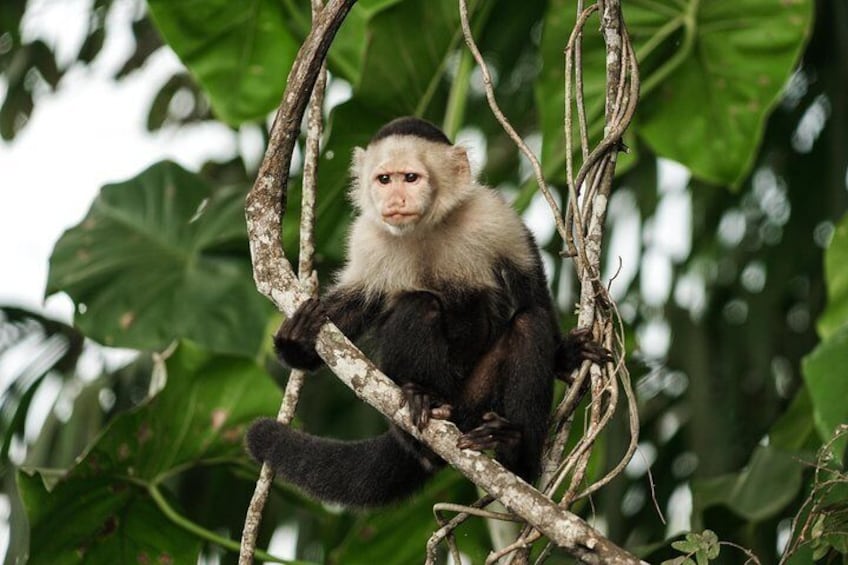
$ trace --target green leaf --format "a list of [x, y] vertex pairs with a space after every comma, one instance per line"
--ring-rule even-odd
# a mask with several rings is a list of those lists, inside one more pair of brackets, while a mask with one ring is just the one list
[[75, 322], [87, 336], [106, 345], [150, 350], [161, 349], [176, 338], [188, 338], [214, 351], [255, 355], [260, 348], [271, 305], [255, 289], [251, 274], [243, 215], [243, 193], [233, 189], [213, 191], [204, 181], [174, 163], [159, 163], [128, 182], [103, 187], [85, 219], [62, 236], [51, 255], [47, 294], [65, 290], [80, 308]]
[[[664, 26], [674, 26], [680, 31], [669, 36], [663, 46], [676, 42], [673, 52], [663, 51], [662, 62], [643, 75], [643, 100], [638, 113], [639, 133], [658, 154], [683, 163], [698, 177], [714, 183], [738, 186], [750, 170], [763, 134], [766, 118], [779, 98], [784, 85], [794, 68], [808, 35], [813, 13], [813, 3], [807, 0], [690, 0], [684, 4], [669, 0], [658, 2], [668, 11]], [[646, 34], [639, 28], [637, 52], [642, 59], [648, 57], [652, 48], [647, 42], [661, 37], [664, 28], [654, 27]], [[647, 3], [638, 2], [634, 11], [646, 10]], [[631, 13], [629, 6], [624, 9], [626, 19]]]
[[65, 480], [49, 493], [38, 475], [31, 476], [18, 472], [18, 487], [29, 514], [32, 540], [28, 562], [32, 565], [47, 564], [52, 565], [84, 563], [101, 564], [132, 563], [195, 563], [202, 545], [200, 540], [166, 520], [149, 499], [139, 496], [143, 491], [137, 487], [109, 479]]
[[789, 451], [800, 451], [807, 444], [810, 439], [815, 437], [815, 429], [812, 404], [809, 393], [806, 387], [801, 387], [789, 406], [772, 426], [769, 432], [770, 446]]
[[159, 31], [210, 96], [212, 106], [217, 116], [233, 125], [263, 119], [279, 102], [287, 75], [299, 47], [299, 42], [289, 30], [284, 11], [277, 0], [253, 0], [249, 2], [230, 2], [226, 0], [213, 0], [201, 2], [177, 2], [165, 0], [148, 0], [148, 6]]
[[[357, 84], [361, 78], [362, 62], [369, 45], [369, 22], [377, 14], [404, 0], [359, 0], [350, 10], [336, 36], [327, 55], [328, 67], [333, 75], [343, 78], [353, 84]], [[311, 4], [297, 0], [284, 0], [284, 5], [288, 13], [289, 24], [295, 26], [299, 38], [305, 38], [311, 29]]]
[[695, 556], [695, 562], [685, 556], [677, 558], [671, 562], [678, 563], [697, 563], [697, 565], [706, 565], [711, 559], [718, 558], [720, 547], [717, 535], [712, 530], [704, 530], [702, 533], [692, 532], [687, 533], [684, 540], [675, 541], [671, 543], [671, 547], [685, 554]]
[[[232, 125], [262, 120], [279, 105], [285, 85], [285, 81], [298, 50], [312, 25], [310, 4], [294, 0], [254, 0], [250, 2], [229, 2], [221, 0], [206, 2], [169, 2], [162, 0], [149, 0], [149, 6], [154, 20], [165, 40], [186, 65], [209, 96], [216, 115]], [[354, 5], [338, 33], [328, 54], [328, 66], [333, 74], [355, 84], [361, 80], [363, 59], [371, 44], [374, 28], [370, 21], [381, 13], [399, 4], [402, 0], [364, 0]], [[410, 45], [419, 45], [420, 41], [405, 41]]]
[[[848, 370], [848, 325], [844, 325], [818, 345], [814, 351], [804, 358], [802, 365], [802, 371], [813, 405], [813, 416], [819, 435], [823, 441], [827, 441], [832, 437], [837, 426], [848, 421], [848, 379], [844, 378]], [[837, 455], [845, 452], [846, 438], [842, 437], [833, 444]]]
[[808, 543], [800, 546], [786, 561], [786, 565], [808, 565], [815, 562], [813, 556], [812, 544]]
[[167, 362], [167, 386], [142, 407], [117, 417], [75, 470], [83, 476], [99, 476], [105, 473], [136, 478], [143, 481], [157, 482], [186, 466], [207, 462], [239, 459], [243, 456], [242, 437], [246, 425], [258, 416], [274, 414], [279, 407], [281, 392], [266, 373], [255, 364], [240, 357], [212, 355], [188, 343], [182, 343]]
[[32, 532], [31, 563], [77, 563], [83, 555], [89, 563], [124, 563], [151, 562], [194, 563], [200, 546], [199, 540], [165, 518], [149, 497], [146, 489], [193, 466], [244, 460], [242, 437], [246, 425], [256, 417], [273, 413], [279, 405], [280, 392], [263, 370], [242, 358], [210, 355], [189, 344], [181, 344], [167, 361], [167, 384], [162, 391], [139, 407], [116, 417], [76, 466], [47, 489], [38, 477], [18, 476]]
[[700, 513], [710, 506], [721, 504], [748, 520], [759, 522], [776, 515], [796, 497], [802, 485], [803, 466], [796, 456], [770, 446], [757, 446], [749, 463], [741, 473], [726, 475], [694, 482], [692, 486], [694, 500], [695, 512]]
[[[403, 2], [381, 12], [371, 20], [368, 31], [369, 45], [363, 64], [360, 82], [354, 86], [356, 99], [378, 113], [384, 119], [406, 114], [421, 115], [428, 106], [442, 77], [442, 72], [460, 37], [458, 13], [455, 0], [431, 0], [427, 2]], [[427, 30], [427, 33], [410, 35], [410, 30]]]
[[671, 546], [675, 549], [682, 552], [687, 553], [694, 553], [698, 548], [698, 544], [694, 541], [689, 538], [691, 534], [687, 534], [686, 539], [678, 541], [672, 542]]
[[720, 546], [717, 534], [711, 530], [708, 529], [701, 533], [702, 543], [702, 547], [708, 559], [714, 559], [718, 557], [720, 553]]
[[[763, 133], [765, 121], [798, 59], [810, 28], [813, 3], [807, 0], [635, 0], [622, 7], [640, 64], [641, 98], [634, 129], [658, 155], [683, 163], [700, 179], [737, 187], [749, 172]], [[575, 19], [573, 3], [564, 0], [554, 0], [545, 22], [543, 37], [544, 66], [537, 96], [542, 116], [546, 170], [557, 170], [562, 162], [562, 126], [563, 60], [561, 53]], [[600, 136], [605, 82], [604, 47], [594, 15], [584, 29], [584, 90], [591, 133]]]
[[830, 549], [830, 545], [822, 538], [815, 538], [811, 543], [813, 550], [812, 557], [814, 561], [818, 561], [824, 557], [829, 553]]
[[822, 338], [828, 338], [841, 327], [848, 324], [848, 215], [844, 215], [836, 229], [831, 242], [825, 253], [825, 277], [827, 285], [828, 300], [826, 309], [818, 320], [818, 330]]

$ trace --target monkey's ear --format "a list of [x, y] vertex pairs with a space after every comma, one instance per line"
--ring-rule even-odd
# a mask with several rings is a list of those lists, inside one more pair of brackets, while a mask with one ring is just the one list
[[349, 174], [355, 186], [358, 183], [362, 168], [365, 156], [365, 149], [356, 146], [353, 150], [351, 162], [349, 169]]
[[464, 184], [471, 182], [471, 168], [467, 152], [465, 148], [460, 146], [453, 146], [450, 151], [451, 153], [450, 157], [453, 165], [453, 172], [457, 181]]
[[362, 191], [360, 189], [360, 177], [362, 174], [362, 169], [364, 162], [366, 151], [359, 147], [355, 147], [352, 154], [351, 164], [349, 169], [350, 179], [350, 184], [348, 190], [348, 198], [355, 207], [361, 210], [362, 206], [360, 201]]
[[351, 166], [351, 171], [358, 171], [361, 167], [364, 158], [365, 152], [364, 148], [359, 147], [355, 147], [353, 150]]

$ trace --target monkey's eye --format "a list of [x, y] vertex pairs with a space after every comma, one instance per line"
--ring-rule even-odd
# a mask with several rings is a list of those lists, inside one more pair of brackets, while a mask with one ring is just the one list
[[376, 178], [379, 183], [385, 185], [390, 183], [390, 176], [387, 174], [381, 174], [376, 176]]
[[405, 173], [404, 177], [406, 182], [410, 183], [414, 183], [415, 182], [419, 179], [419, 175], [416, 173]]

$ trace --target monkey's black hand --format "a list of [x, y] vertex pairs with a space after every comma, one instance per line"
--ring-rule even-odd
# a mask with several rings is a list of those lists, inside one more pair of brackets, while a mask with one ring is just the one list
[[434, 397], [429, 391], [413, 383], [406, 383], [401, 388], [404, 395], [404, 403], [408, 404], [413, 424], [420, 430], [422, 429], [429, 423], [430, 419], [450, 419], [452, 412], [452, 406], [442, 402]]
[[557, 347], [555, 363], [555, 372], [558, 378], [568, 381], [570, 373], [579, 367], [585, 359], [600, 364], [613, 360], [611, 352], [592, 338], [591, 330], [587, 328], [575, 329], [569, 332]]
[[487, 412], [483, 417], [483, 423], [479, 426], [462, 435], [457, 442], [457, 447], [461, 449], [472, 449], [480, 451], [496, 448], [502, 446], [515, 446], [520, 442], [522, 434], [517, 427], [506, 419], [494, 412]]
[[315, 344], [319, 330], [329, 320], [323, 305], [317, 298], [311, 298], [302, 304], [296, 312], [281, 325], [274, 337], [274, 346], [279, 360], [284, 364], [292, 368], [307, 370], [313, 370], [319, 367], [322, 361], [315, 351]]

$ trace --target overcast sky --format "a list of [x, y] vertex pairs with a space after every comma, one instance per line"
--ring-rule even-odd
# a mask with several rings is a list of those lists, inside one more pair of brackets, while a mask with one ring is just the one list
[[[0, 142], [0, 266], [0, 304], [17, 304], [39, 309], [42, 305], [47, 273], [47, 262], [53, 246], [64, 230], [81, 221], [102, 184], [129, 179], [160, 159], [169, 158], [194, 171], [209, 158], [228, 159], [236, 152], [237, 136], [223, 125], [210, 123], [148, 134], [144, 127], [150, 102], [163, 83], [182, 65], [169, 49], [159, 49], [139, 71], [117, 84], [110, 78], [134, 48], [129, 27], [139, 2], [120, 0], [111, 11], [106, 45], [91, 67], [71, 69], [62, 80], [57, 91], [39, 94], [32, 118], [12, 143]], [[84, 36], [84, 24], [89, 13], [90, 0], [31, 0], [24, 26], [25, 40], [42, 38], [55, 48], [61, 63], [73, 59]], [[64, 320], [70, 320], [71, 303], [62, 297], [47, 302], [48, 311]], [[0, 99], [5, 97], [6, 85], [0, 78]]]

